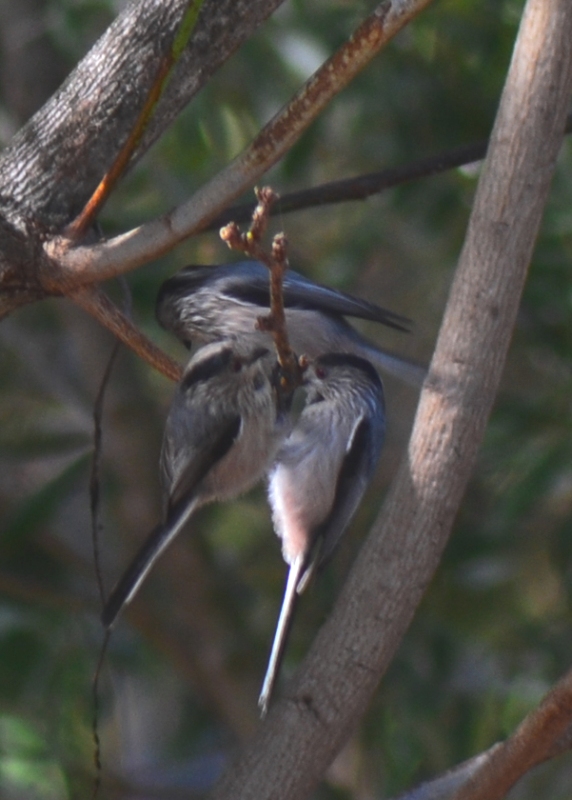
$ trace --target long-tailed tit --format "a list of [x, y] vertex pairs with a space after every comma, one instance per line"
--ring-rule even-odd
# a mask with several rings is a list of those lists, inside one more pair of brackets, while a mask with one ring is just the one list
[[266, 348], [241, 348], [237, 342], [216, 342], [199, 349], [188, 364], [175, 394], [165, 428], [161, 458], [161, 468], [165, 498], [164, 520], [150, 534], [110, 595], [102, 615], [102, 622], [107, 627], [112, 626], [121, 610], [133, 597], [155, 562], [198, 507], [215, 500], [228, 500], [251, 488], [267, 471], [275, 456], [280, 443], [289, 431], [288, 407], [289, 398], [282, 395], [275, 356]]
[[[257, 261], [245, 261], [221, 266], [188, 266], [162, 284], [158, 295], [156, 309], [158, 321], [188, 346], [194, 341], [202, 343], [226, 339], [242, 341], [246, 336], [269, 348], [271, 340], [268, 333], [256, 330], [257, 317], [267, 313], [269, 306], [269, 281], [267, 268]], [[374, 321], [404, 331], [408, 331], [410, 322], [406, 318], [368, 302], [313, 282], [289, 269], [284, 276], [283, 290], [287, 327], [293, 351], [313, 358], [328, 352], [349, 352], [371, 361], [378, 368], [415, 385], [422, 384], [426, 373], [425, 368], [377, 347], [359, 334], [343, 317], [348, 316]]]
[[385, 430], [385, 409], [383, 389], [379, 376], [370, 363], [352, 354], [327, 354], [317, 358], [308, 368], [306, 405], [292, 432], [282, 445], [269, 476], [269, 495], [275, 529], [282, 540], [283, 556], [289, 567], [285, 593], [259, 702], [260, 711], [265, 715], [279, 670], [297, 598], [317, 568], [328, 559], [351, 520], [374, 473], [382, 448]]

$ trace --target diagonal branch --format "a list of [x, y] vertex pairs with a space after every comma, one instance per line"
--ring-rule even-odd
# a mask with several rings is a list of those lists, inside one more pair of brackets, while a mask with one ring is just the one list
[[491, 747], [475, 756], [457, 765], [453, 768], [400, 794], [391, 800], [450, 800], [454, 791], [469, 780], [495, 753], [503, 744], [497, 743]]
[[[569, 672], [543, 700], [537, 709], [530, 713], [508, 742], [497, 742], [489, 748], [432, 779], [402, 793], [392, 800], [462, 800], [468, 800], [463, 792], [472, 791], [475, 783], [481, 787], [482, 797], [487, 800], [493, 800], [495, 795], [491, 785], [505, 786], [505, 774], [515, 772], [514, 764], [510, 763], [516, 754], [521, 755], [523, 748], [522, 740], [527, 738], [534, 752], [534, 764], [527, 762], [526, 769], [522, 769], [523, 759], [519, 758], [522, 766], [517, 777], [522, 777], [527, 770], [548, 760], [557, 757], [570, 750], [572, 745], [572, 726], [570, 708], [571, 681]], [[539, 732], [538, 717], [548, 718], [547, 707], [553, 712], [551, 721], [551, 735], [552, 743], [537, 738]], [[507, 745], [517, 736], [521, 741], [520, 745], [513, 745], [507, 749]], [[566, 694], [565, 703], [561, 705], [562, 691]], [[532, 718], [537, 718], [537, 724], [530, 724]], [[546, 734], [546, 723], [542, 732]], [[564, 727], [564, 733], [559, 733]]]
[[117, 183], [123, 175], [147, 128], [159, 100], [196, 24], [198, 16], [203, 0], [188, 0], [178, 29], [175, 34], [172, 45], [161, 58], [157, 69], [157, 73], [151, 85], [143, 106], [128, 137], [118, 153], [113, 163], [100, 182], [89, 200], [80, 214], [66, 229], [66, 236], [78, 240], [85, 235], [95, 220]]
[[[460, 146], [399, 166], [324, 183], [305, 189], [280, 195], [279, 201], [270, 213], [271, 217], [311, 208], [351, 201], [362, 200], [408, 182], [435, 175], [482, 160], [487, 153], [488, 139]], [[210, 222], [204, 230], [215, 230], [233, 220], [238, 223], [249, 220], [254, 208], [254, 203], [241, 203], [227, 209]], [[572, 113], [567, 118], [565, 133], [572, 134]]]
[[[23, 220], [34, 221], [42, 231], [58, 231], [71, 221], [84, 206], [131, 132], [156, 76], [163, 54], [170, 49], [189, 0], [137, 0], [123, 5], [120, 13], [59, 89], [0, 154], [0, 183], [3, 189], [0, 210], [12, 224], [20, 225]], [[131, 165], [138, 161], [212, 75], [284, 0], [204, 0], [199, 17], [174, 73], [159, 101], [155, 112], [131, 161]]]
[[176, 382], [181, 379], [182, 371], [181, 366], [172, 359], [143, 334], [112, 302], [98, 287], [84, 286], [69, 292], [71, 299], [85, 311], [91, 315], [145, 361], [168, 378]]
[[249, 147], [184, 204], [158, 219], [101, 244], [70, 248], [70, 241], [63, 237], [54, 238], [45, 245], [46, 251], [61, 271], [67, 285], [79, 285], [106, 279], [136, 268], [154, 258], [161, 256], [190, 235], [202, 229], [234, 199], [249, 188], [274, 164], [282, 157], [330, 101], [363, 69], [382, 47], [432, 0], [383, 0], [346, 43], [313, 75], [287, 105], [260, 132]]
[[452, 796], [451, 800], [501, 800], [515, 783], [529, 770], [550, 758], [569, 748], [569, 742], [565, 735], [572, 722], [572, 671], [569, 671], [553, 688], [535, 710], [531, 711], [508, 740], [497, 746], [463, 786]]
[[359, 720], [393, 656], [438, 565], [475, 460], [501, 376], [528, 267], [561, 142], [572, 91], [572, 6], [568, 0], [528, 0], [478, 188], [464, 245], [446, 309], [431, 368], [422, 393], [409, 446], [384, 507], [361, 552], [331, 616], [321, 630], [286, 698], [277, 704], [245, 753], [215, 791], [216, 800], [247, 798], [282, 800], [307, 796]]

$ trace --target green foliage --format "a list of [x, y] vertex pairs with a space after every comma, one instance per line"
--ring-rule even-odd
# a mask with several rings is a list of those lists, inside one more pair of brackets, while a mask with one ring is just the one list
[[[358, 735], [337, 767], [337, 784], [321, 788], [320, 797], [388, 796], [453, 765], [506, 736], [571, 662], [568, 625], [571, 588], [572, 444], [570, 416], [572, 334], [569, 265], [572, 243], [570, 170], [572, 149], [565, 144], [526, 287], [503, 383], [480, 457], [441, 568]], [[90, 678], [96, 661], [95, 584], [91, 567], [85, 446], [90, 442], [90, 412], [110, 347], [109, 338], [63, 302], [25, 310], [10, 324], [18, 337], [1, 338], [0, 442], [3, 565], [0, 569], [0, 681], [1, 793], [7, 797], [67, 797], [73, 777], [90, 770]], [[285, 571], [261, 491], [232, 506], [206, 508], [150, 577], [130, 617], [117, 627], [104, 677], [101, 729], [106, 767], [137, 783], [158, 781], [188, 787], [209, 781], [231, 744], [256, 721], [256, 697], [279, 605]], [[447, 0], [433, 5], [392, 43], [327, 110], [267, 178], [280, 193], [398, 164], [485, 137], [492, 124], [519, 20], [522, 2]], [[365, 295], [416, 319], [415, 336], [367, 328], [370, 336], [410, 357], [428, 362], [467, 223], [478, 171], [459, 170], [402, 186], [364, 202], [321, 208], [279, 218], [273, 227], [289, 234], [293, 265], [317, 279]], [[113, 196], [101, 219], [106, 235], [125, 230], [181, 202], [239, 151], [370, 9], [366, 3], [296, 1], [286, 5], [229, 61]], [[116, 577], [159, 514], [157, 463], [160, 435], [171, 387], [127, 354], [114, 373], [105, 406], [102, 543], [106, 583]], [[334, 562], [302, 601], [284, 673], [291, 675], [332, 605], [347, 569], [403, 453], [416, 401], [414, 392], [387, 378], [389, 438], [376, 483]], [[161, 280], [186, 263], [218, 263], [231, 258], [215, 234], [202, 234], [173, 253], [129, 276], [137, 323], [181, 360], [185, 355], [153, 322], [154, 298]], [[95, 19], [111, 16], [111, 3], [51, 3], [58, 11], [57, 41], [67, 50], [78, 29], [88, 39]], [[540, 771], [518, 790], [518, 798], [567, 797], [559, 788], [570, 768], [563, 762]], [[20, 343], [27, 338], [51, 373], [44, 377]]]

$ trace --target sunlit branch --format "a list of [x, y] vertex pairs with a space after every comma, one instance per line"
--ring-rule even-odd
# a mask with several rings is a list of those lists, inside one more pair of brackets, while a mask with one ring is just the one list
[[[339, 203], [362, 200], [389, 189], [413, 181], [439, 174], [461, 167], [466, 167], [484, 158], [488, 145], [488, 139], [461, 146], [399, 166], [329, 182], [311, 188], [279, 195], [280, 199], [270, 214], [272, 216]], [[255, 205], [251, 203], [242, 203], [229, 208], [215, 218], [204, 230], [208, 231], [215, 230], [233, 220], [239, 223], [249, 219]], [[572, 133], [572, 115], [569, 115], [565, 131], [566, 135]]]
[[[509, 739], [496, 748], [491, 754], [470, 777], [468, 781], [452, 795], [451, 800], [501, 800], [515, 783], [529, 770], [562, 751], [561, 747], [563, 738], [572, 722], [572, 669], [559, 681], [543, 700], [536, 709], [529, 713]], [[565, 737], [564, 741], [569, 748], [569, 742]]]
[[182, 374], [181, 366], [160, 349], [137, 328], [126, 315], [122, 313], [102, 291], [94, 287], [86, 286], [74, 290], [69, 293], [70, 298], [116, 336], [121, 341], [141, 358], [168, 378], [174, 381], [179, 381]]
[[175, 34], [172, 47], [162, 57], [158, 66], [156, 75], [145, 102], [131, 132], [116, 157], [114, 162], [79, 215], [66, 229], [65, 235], [72, 240], [79, 240], [91, 226], [126, 169], [146, 130], [159, 100], [191, 34], [194, 29], [203, 0], [189, 0], [178, 29]]
[[431, 0], [384, 0], [358, 28], [352, 36], [306, 83], [292, 99], [260, 132], [249, 147], [184, 204], [164, 216], [108, 241], [92, 246], [71, 247], [71, 242], [64, 237], [53, 239], [45, 245], [46, 252], [57, 266], [67, 287], [103, 280], [133, 269], [167, 252], [184, 239], [202, 229], [234, 199], [249, 188], [274, 164], [285, 154], [326, 106], [410, 20], [428, 5]]

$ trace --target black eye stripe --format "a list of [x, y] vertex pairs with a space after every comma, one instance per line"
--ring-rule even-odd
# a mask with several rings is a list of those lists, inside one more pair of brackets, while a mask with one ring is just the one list
[[318, 374], [318, 370], [320, 366], [324, 367], [349, 366], [358, 369], [366, 375], [375, 384], [381, 386], [381, 381], [377, 372], [370, 362], [356, 355], [347, 353], [331, 353], [319, 356], [316, 360], [316, 374]]
[[243, 302], [252, 304], [261, 308], [268, 309], [270, 305], [270, 295], [268, 287], [260, 288], [253, 286], [246, 286], [237, 281], [226, 289], [223, 293], [227, 296]]
[[181, 386], [183, 390], [188, 390], [194, 385], [208, 380], [220, 373], [229, 366], [234, 352], [229, 348], [225, 348], [208, 358], [201, 361], [193, 366], [185, 375], [182, 381]]

